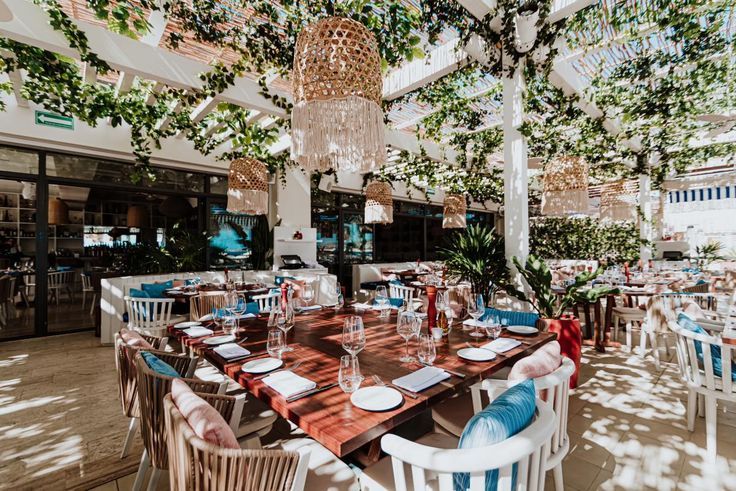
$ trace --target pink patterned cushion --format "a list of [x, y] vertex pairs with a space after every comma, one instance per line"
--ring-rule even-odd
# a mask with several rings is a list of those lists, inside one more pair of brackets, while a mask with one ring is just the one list
[[220, 447], [238, 449], [240, 448], [235, 435], [231, 428], [218, 411], [194, 393], [186, 383], [178, 379], [173, 379], [171, 391], [173, 401], [196, 435], [209, 443]]
[[562, 360], [559, 341], [551, 341], [540, 348], [530, 355], [520, 360], [514, 364], [508, 376], [508, 380], [521, 380], [537, 378], [551, 373], [561, 365]]
[[122, 328], [119, 333], [124, 342], [129, 346], [141, 349], [153, 349], [152, 345], [145, 340], [138, 332], [124, 328]]

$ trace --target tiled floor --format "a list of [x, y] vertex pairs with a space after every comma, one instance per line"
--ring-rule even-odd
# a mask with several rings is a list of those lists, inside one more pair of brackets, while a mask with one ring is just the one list
[[[105, 475], [114, 477], [97, 489], [126, 491], [131, 488], [140, 447], [125, 461], [119, 460], [118, 454], [126, 427], [118, 404], [112, 348], [100, 348], [91, 334], [74, 334], [67, 336], [0, 344], [0, 489], [88, 489], [105, 481]], [[564, 462], [565, 488], [574, 490], [611, 489], [709, 490], [736, 489], [736, 407], [718, 412], [719, 462], [714, 466], [704, 465], [704, 420], [698, 417], [694, 434], [686, 430], [684, 395], [674, 364], [665, 362], [657, 371], [650, 357], [644, 360], [620, 351], [602, 355], [586, 350], [581, 373], [581, 384], [571, 397], [569, 429], [572, 450]], [[158, 489], [168, 489], [168, 481], [163, 478]], [[548, 489], [555, 489], [549, 478]]]

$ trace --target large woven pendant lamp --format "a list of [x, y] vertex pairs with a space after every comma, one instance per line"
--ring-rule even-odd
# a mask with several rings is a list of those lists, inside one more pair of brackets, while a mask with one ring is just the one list
[[543, 190], [541, 211], [543, 215], [563, 215], [579, 213], [587, 213], [589, 209], [588, 184], [588, 164], [582, 157], [564, 156], [552, 161], [545, 167], [543, 181]]
[[55, 198], [49, 201], [48, 212], [48, 225], [54, 225], [69, 224], [69, 208], [65, 201], [59, 198]]
[[601, 189], [600, 214], [601, 219], [613, 221], [635, 221], [637, 217], [638, 191], [638, 182], [634, 180], [621, 180], [615, 182], [604, 184]]
[[466, 228], [466, 214], [467, 204], [464, 196], [455, 194], [447, 194], [444, 199], [443, 220], [443, 228]]
[[388, 224], [393, 223], [393, 202], [390, 183], [378, 181], [373, 181], [368, 184], [366, 188], [366, 200], [364, 214], [364, 223], [369, 224]]
[[298, 35], [295, 51], [293, 68], [294, 106], [292, 113], [292, 139], [291, 158], [308, 171], [324, 171], [330, 169], [349, 172], [367, 172], [377, 169], [386, 162], [383, 112], [381, 107], [382, 79], [377, 43], [371, 32], [359, 22], [342, 17], [330, 17], [318, 21], [304, 28]]
[[231, 162], [229, 173], [227, 211], [234, 213], [241, 213], [255, 215], [265, 215], [268, 211], [268, 171], [265, 164], [253, 158], [240, 158]]
[[126, 223], [129, 228], [145, 228], [149, 227], [148, 211], [146, 207], [142, 205], [130, 205], [127, 210], [127, 218]]

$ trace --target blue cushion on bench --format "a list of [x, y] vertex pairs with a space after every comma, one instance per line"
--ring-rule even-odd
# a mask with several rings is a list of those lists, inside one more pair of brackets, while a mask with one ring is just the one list
[[[710, 334], [685, 313], [679, 313], [677, 321], [678, 325], [684, 329], [691, 331], [695, 333], [710, 336]], [[721, 348], [716, 345], [711, 345], [711, 359], [715, 376], [722, 377], [723, 371], [723, 366]], [[695, 340], [694, 344], [697, 356], [700, 362], [704, 364], [704, 358], [702, 346], [702, 342]], [[736, 381], [736, 363], [732, 360], [731, 371], [731, 376], [732, 380]]]
[[486, 320], [496, 315], [500, 319], [507, 318], [509, 326], [517, 325], [535, 327], [539, 317], [538, 313], [528, 312], [506, 311], [488, 307], [490, 308], [486, 308], [485, 314], [481, 318], [481, 320]]
[[161, 283], [142, 283], [141, 286], [142, 290], [149, 294], [150, 298], [166, 298], [164, 294], [165, 290], [173, 288], [173, 280], [171, 280]]

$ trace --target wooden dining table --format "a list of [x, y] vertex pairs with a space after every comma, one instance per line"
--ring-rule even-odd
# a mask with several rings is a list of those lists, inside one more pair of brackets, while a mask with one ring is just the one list
[[[261, 317], [241, 320], [237, 337], [241, 345], [257, 355], [241, 361], [229, 362], [219, 356], [199, 338], [189, 338], [180, 330], [170, 327], [169, 332], [192, 351], [204, 357], [218, 369], [339, 457], [352, 454], [362, 462], [375, 461], [380, 453], [380, 437], [435, 404], [446, 399], [521, 358], [555, 338], [556, 334], [544, 332], [531, 336], [512, 336], [504, 331], [503, 337], [516, 337], [522, 344], [489, 362], [472, 362], [461, 359], [455, 353], [469, 342], [480, 345], [462, 326], [455, 326], [449, 337], [438, 343], [435, 366], [465, 374], [464, 379], [455, 375], [417, 394], [416, 399], [404, 395], [403, 403], [395, 409], [383, 412], [367, 412], [352, 405], [348, 395], [338, 386], [289, 403], [280, 394], [241, 370], [242, 363], [266, 356], [267, 321]], [[356, 314], [355, 308], [347, 307], [337, 311], [330, 309], [296, 315], [295, 325], [288, 335], [288, 343], [295, 350], [282, 354], [287, 368], [297, 361], [303, 362], [294, 372], [309, 379], [321, 387], [338, 382], [339, 358], [347, 354], [341, 346], [342, 328], [345, 317]], [[405, 350], [404, 340], [396, 333], [396, 315], [384, 321], [373, 311], [360, 311], [365, 325], [366, 345], [359, 355], [360, 368], [364, 378], [363, 387], [375, 385], [372, 376], [377, 375], [386, 383], [423, 367], [415, 363], [402, 363], [398, 360]], [[416, 340], [411, 340], [409, 349], [416, 352]]]

